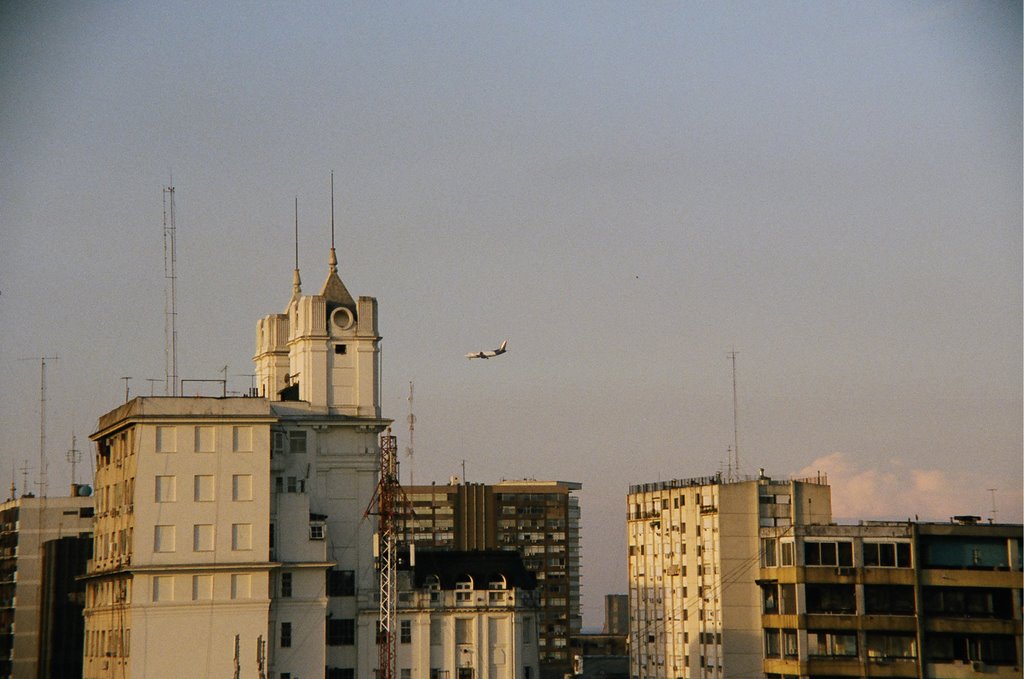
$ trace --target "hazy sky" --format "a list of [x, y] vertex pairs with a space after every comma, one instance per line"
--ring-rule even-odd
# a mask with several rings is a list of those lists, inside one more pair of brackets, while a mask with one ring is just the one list
[[[285, 309], [293, 264], [293, 200], [299, 198], [300, 260], [306, 292], [318, 291], [328, 271], [331, 169], [335, 174], [339, 270], [352, 294], [378, 297], [383, 338], [384, 406], [405, 448], [408, 384], [415, 381], [415, 479], [444, 481], [464, 464], [469, 481], [551, 477], [582, 482], [585, 623], [599, 625], [601, 595], [625, 590], [625, 496], [629, 483], [711, 474], [724, 468], [733, 436], [731, 349], [736, 349], [741, 471], [782, 477], [826, 470], [835, 489], [838, 517], [946, 519], [956, 513], [1022, 519], [1022, 22], [1020, 2], [452, 3], [7, 2], [0, 5], [0, 480], [27, 461], [35, 478], [39, 447], [39, 362], [21, 359], [59, 355], [48, 371], [47, 436], [51, 489], [71, 480], [65, 457], [74, 430], [83, 449], [99, 415], [123, 401], [125, 375], [133, 394], [147, 394], [164, 374], [164, 289], [161, 191], [173, 175], [177, 198], [179, 374], [214, 379], [227, 364], [232, 391], [248, 388], [256, 319]], [[498, 360], [466, 361], [464, 352], [494, 346], [507, 337], [510, 351]]]

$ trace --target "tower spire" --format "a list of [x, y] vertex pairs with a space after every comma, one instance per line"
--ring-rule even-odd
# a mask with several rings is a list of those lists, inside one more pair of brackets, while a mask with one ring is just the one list
[[301, 280], [299, 268], [298, 245], [298, 201], [296, 195], [295, 200], [295, 215], [294, 238], [294, 259], [292, 302], [301, 296]]
[[334, 172], [332, 169], [331, 176], [331, 245], [329, 259], [330, 274], [337, 274], [337, 260], [335, 246], [335, 220], [334, 197]]

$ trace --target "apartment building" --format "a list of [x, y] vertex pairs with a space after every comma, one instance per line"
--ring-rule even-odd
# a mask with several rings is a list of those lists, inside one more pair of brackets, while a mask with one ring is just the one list
[[859, 525], [823, 525], [761, 528], [761, 567], [758, 581], [762, 596], [764, 675], [771, 679], [806, 677], [927, 677], [939, 679], [1021, 676], [1021, 556], [1022, 526], [977, 524], [977, 517], [960, 517], [948, 524], [905, 522], [865, 522]]
[[[537, 626], [538, 602], [535, 577], [524, 568], [520, 556], [510, 551], [436, 551], [417, 550], [411, 564], [407, 562], [398, 570], [395, 650], [397, 677], [403, 679], [537, 679], [539, 666]], [[370, 638], [363, 642], [363, 653], [372, 655], [376, 650]]]
[[[0, 504], [0, 677], [37, 677], [42, 649], [52, 647], [52, 640], [45, 634], [44, 583], [48, 568], [53, 569], [53, 559], [46, 560], [47, 547], [54, 541], [92, 535], [93, 500], [84, 486], [74, 486], [70, 497], [37, 497], [27, 494]], [[77, 641], [80, 650], [80, 631], [73, 626], [61, 631], [65, 645], [73, 647]], [[51, 585], [72, 588], [75, 572], [64, 572], [60, 579], [53, 574]], [[51, 545], [50, 554], [56, 553]]]
[[358, 658], [357, 645], [361, 632], [357, 623], [361, 609], [375, 610], [376, 577], [372, 557], [373, 525], [362, 517], [375, 488], [379, 462], [379, 435], [390, 422], [380, 417], [379, 342], [376, 299], [353, 299], [338, 276], [336, 254], [331, 248], [328, 275], [319, 294], [303, 295], [297, 270], [286, 312], [266, 316], [257, 323], [255, 364], [258, 395], [245, 398], [139, 397], [100, 417], [95, 440], [97, 505], [95, 551], [87, 576], [84, 678], [181, 677], [183, 657], [194, 676], [264, 676], [275, 679], [323, 676], [351, 678], [368, 674], [376, 660]]
[[755, 478], [731, 481], [719, 475], [636, 485], [630, 487], [627, 502], [628, 569], [630, 620], [630, 675], [636, 679], [755, 677], [762, 675], [762, 650], [761, 591], [757, 584], [761, 528], [830, 523], [831, 519], [831, 494], [825, 477], [778, 481], [762, 474]]
[[578, 498], [575, 494], [582, 486], [576, 482], [524, 480], [504, 481], [495, 484], [463, 483], [454, 478], [452, 483], [405, 487], [413, 514], [404, 520], [404, 537], [419, 549], [481, 550], [513, 550], [519, 553], [527, 570], [537, 577], [539, 604], [540, 665], [542, 676], [560, 678], [571, 669], [570, 638], [581, 629], [579, 510]]

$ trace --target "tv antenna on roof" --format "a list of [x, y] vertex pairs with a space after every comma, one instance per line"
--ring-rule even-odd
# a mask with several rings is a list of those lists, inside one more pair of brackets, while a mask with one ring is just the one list
[[163, 188], [163, 221], [165, 292], [165, 396], [178, 396], [177, 343], [176, 320], [176, 252], [175, 189], [173, 185]]
[[21, 359], [24, 360], [39, 360], [41, 368], [40, 392], [40, 467], [38, 484], [40, 488], [40, 496], [46, 497], [48, 481], [47, 477], [46, 452], [46, 362], [49, 360], [54, 361], [59, 360], [58, 356], [48, 357], [44, 356], [37, 359], [33, 358]]
[[734, 441], [732, 449], [732, 462], [735, 463], [730, 465], [730, 477], [728, 480], [732, 481], [732, 470], [734, 469], [738, 479], [740, 468], [738, 438], [738, 406], [737, 393], [736, 370], [736, 359], [738, 352], [733, 349], [727, 355], [732, 364], [733, 413], [734, 433]]
[[71, 466], [72, 485], [74, 486], [77, 482], [76, 475], [76, 466], [81, 461], [82, 453], [76, 446], [76, 437], [73, 431], [71, 447], [67, 452], [66, 457]]

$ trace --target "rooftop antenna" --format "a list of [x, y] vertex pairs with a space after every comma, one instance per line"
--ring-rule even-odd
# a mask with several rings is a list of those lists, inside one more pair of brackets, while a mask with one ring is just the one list
[[337, 274], [337, 260], [335, 246], [335, 226], [334, 193], [334, 172], [332, 169], [331, 176], [331, 244], [329, 260], [329, 268], [331, 274]]
[[[165, 396], [179, 396], [177, 362], [176, 297], [176, 235], [175, 212], [175, 189], [172, 185], [163, 188], [163, 218], [165, 289]], [[170, 181], [173, 185], [173, 176]]]
[[414, 471], [413, 467], [414, 457], [414, 439], [415, 417], [413, 410], [414, 383], [410, 380], [409, 387], [409, 394], [408, 398], [409, 410], [408, 418], [409, 434], [409, 442], [406, 448], [406, 454], [409, 459], [410, 473], [410, 486], [414, 486]]
[[146, 381], [150, 383], [151, 389], [150, 397], [155, 395], [154, 390], [155, 392], [155, 384], [164, 381], [163, 379], [155, 378], [146, 378]]
[[76, 437], [73, 431], [71, 447], [67, 452], [66, 456], [68, 461], [71, 465], [72, 486], [77, 485], [76, 470], [76, 466], [81, 460], [82, 452], [76, 448]]
[[25, 359], [21, 360], [39, 360], [41, 368], [40, 391], [40, 468], [38, 484], [40, 488], [40, 496], [46, 497], [48, 481], [47, 477], [46, 452], [46, 362], [49, 360], [54, 361], [59, 360], [59, 356], [45, 357]]
[[992, 521], [994, 524], [996, 517], [997, 512], [996, 503], [996, 498], [995, 493], [998, 488], [988, 488], [987, 490], [991, 493], [992, 507], [991, 511], [992, 517]]
[[[732, 364], [733, 411], [734, 431], [733, 458], [735, 471], [738, 478], [740, 468], [738, 438], [738, 408], [737, 393], [736, 370], [736, 359], [738, 352], [734, 349], [727, 354]], [[730, 471], [730, 481], [732, 480]]]
[[12, 460], [12, 474], [9, 500], [14, 500], [16, 497], [16, 481], [15, 483], [16, 475], [16, 469]]
[[129, 402], [129, 394], [130, 392], [129, 387], [129, 383], [132, 378], [129, 376], [122, 376], [120, 379], [124, 380], [125, 384], [125, 403]]
[[22, 473], [23, 481], [22, 485], [23, 491], [23, 497], [28, 484], [28, 473], [31, 469], [28, 464], [27, 460], [25, 460], [20, 470]]

